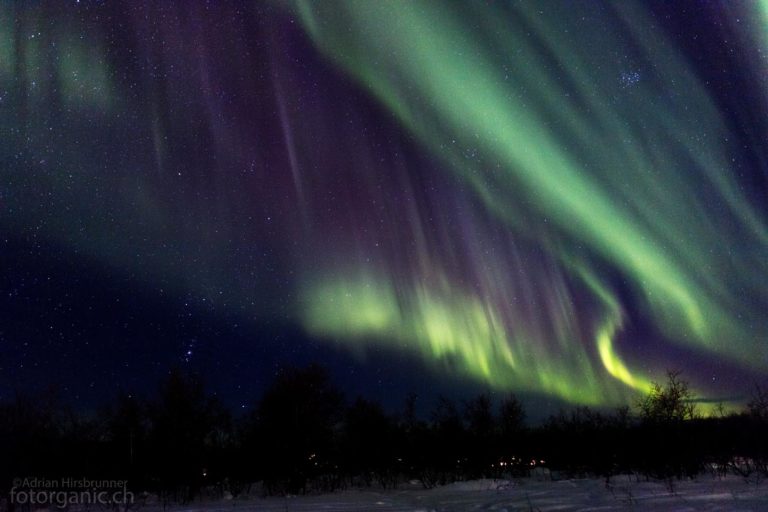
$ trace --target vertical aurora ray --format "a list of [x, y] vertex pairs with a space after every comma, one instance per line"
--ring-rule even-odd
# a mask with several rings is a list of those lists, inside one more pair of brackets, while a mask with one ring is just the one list
[[768, 370], [766, 175], [768, 0], [744, 4], [709, 3], [690, 20], [680, 7], [658, 2], [493, 2], [294, 0], [222, 3], [190, 2], [35, 2], [0, 4], [0, 125], [5, 144], [0, 145], [0, 226], [6, 239], [109, 269], [119, 284], [144, 287], [181, 301], [205, 303], [243, 326], [283, 325], [315, 347], [318, 338], [363, 355], [375, 366], [386, 351], [424, 360], [437, 381], [462, 376], [498, 388], [592, 405], [627, 404], [668, 369], [679, 369], [705, 396], [734, 398]]
[[768, 0], [759, 0], [758, 11], [759, 29], [763, 40], [767, 47], [768, 45]]
[[11, 12], [7, 7], [0, 6], [0, 35], [3, 35], [0, 39], [0, 80], [6, 80], [12, 75], [15, 64], [15, 43], [13, 35], [13, 28]]
[[[401, 277], [396, 285], [390, 278], [375, 276], [362, 271], [351, 278], [348, 271], [343, 275], [312, 283], [305, 297], [308, 304], [303, 322], [309, 331], [357, 341], [353, 348], [361, 343], [379, 344], [417, 351], [443, 369], [463, 373], [488, 383], [497, 388], [548, 393], [578, 403], [591, 404], [618, 403], [625, 395], [624, 390], [613, 388], [594, 366], [589, 355], [580, 344], [572, 342], [580, 336], [572, 312], [563, 314], [562, 308], [568, 308], [568, 302], [543, 306], [538, 320], [514, 317], [515, 313], [521, 314], [524, 310], [497, 306], [493, 300], [460, 289], [441, 276], [430, 283], [405, 282]], [[564, 283], [560, 282], [561, 289], [549, 293], [550, 299], [567, 298], [569, 293]], [[613, 359], [612, 347], [601, 347]], [[626, 384], [636, 387], [636, 381], [626, 380]]]
[[[729, 130], [705, 88], [670, 41], [635, 4], [624, 3], [598, 11], [570, 3], [547, 4], [546, 8], [527, 3], [493, 7], [471, 5], [459, 12], [451, 5], [433, 2], [326, 2], [321, 4], [299, 1], [292, 3], [307, 32], [322, 51], [354, 77], [396, 116], [402, 124], [473, 189], [476, 195], [519, 236], [534, 241], [580, 279], [585, 273], [574, 271], [570, 255], [584, 250], [621, 271], [645, 312], [672, 341], [731, 358], [755, 369], [768, 368], [768, 351], [760, 340], [768, 330], [761, 308], [768, 305], [760, 276], [765, 276], [768, 242], [764, 218], [741, 192], [730, 172]], [[597, 320], [584, 323], [588, 334], [571, 332], [565, 343], [579, 345], [588, 340], [596, 347], [603, 371], [632, 388], [647, 389], [648, 378], [633, 374], [620, 359], [612, 340], [623, 324], [619, 303], [601, 273], [593, 270], [587, 286], [601, 306]], [[428, 322], [427, 308], [409, 303], [419, 284], [396, 293], [400, 310], [412, 310], [413, 319], [396, 321], [401, 327], [389, 337], [408, 339], [435, 355], [434, 342], [402, 324]], [[333, 323], [307, 325], [317, 332], [360, 339], [343, 327], [355, 317], [355, 308], [341, 306]], [[544, 342], [539, 337], [520, 338], [499, 336], [495, 344], [511, 343], [513, 350]], [[620, 80], [627, 67], [627, 54], [643, 76], [628, 85]], [[578, 379], [577, 365], [556, 374], [563, 381]], [[548, 351], [532, 364], [545, 365], [558, 355]], [[321, 303], [336, 297], [325, 286]], [[606, 386], [597, 386], [596, 396], [610, 393]], [[310, 318], [318, 303], [309, 298]], [[483, 347], [476, 332], [470, 343]], [[509, 361], [507, 373], [521, 372]], [[559, 391], [560, 395], [575, 401], [586, 401]], [[520, 381], [529, 382], [530, 376], [517, 373]], [[467, 353], [464, 366], [475, 367]], [[467, 151], [479, 156], [466, 159]]]

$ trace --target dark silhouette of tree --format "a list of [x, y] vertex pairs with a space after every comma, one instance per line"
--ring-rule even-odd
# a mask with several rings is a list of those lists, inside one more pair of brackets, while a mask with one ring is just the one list
[[148, 413], [151, 426], [148, 435], [149, 453], [152, 457], [149, 463], [159, 490], [163, 493], [164, 500], [187, 502], [197, 494], [202, 486], [212, 483], [211, 471], [214, 460], [213, 453], [221, 447], [217, 445], [217, 434], [230, 428], [228, 414], [214, 397], [207, 394], [199, 377], [185, 374], [179, 370], [173, 370], [163, 384], [157, 401], [149, 404]]
[[746, 458], [742, 457], [738, 465], [734, 465], [735, 469], [740, 467], [748, 472], [756, 472], [763, 477], [768, 477], [768, 438], [766, 434], [768, 430], [768, 390], [756, 384], [753, 390], [751, 398], [747, 405], [747, 417], [745, 421], [746, 425], [740, 434], [741, 443], [738, 449]]
[[497, 459], [498, 432], [496, 419], [492, 411], [492, 403], [488, 394], [482, 394], [464, 403], [464, 417], [467, 427], [466, 451], [467, 463], [466, 469], [471, 477], [477, 477], [492, 476], [498, 472]]
[[462, 420], [455, 402], [445, 397], [441, 396], [431, 414], [431, 423], [423, 442], [422, 450], [424, 463], [420, 469], [419, 479], [426, 488], [456, 480], [458, 475], [462, 474], [466, 461], [465, 431]]
[[521, 403], [516, 396], [512, 394], [502, 400], [499, 407], [499, 423], [502, 435], [506, 441], [513, 440], [525, 427], [526, 413]]
[[638, 405], [642, 419], [647, 422], [665, 424], [697, 418], [697, 412], [693, 394], [689, 387], [688, 382], [680, 378], [680, 372], [674, 371], [668, 371], [666, 384], [653, 383], [650, 392], [639, 400]]
[[430, 486], [433, 479], [429, 476], [435, 474], [434, 464], [430, 458], [433, 447], [431, 441], [432, 432], [429, 425], [424, 421], [418, 418], [416, 411], [416, 406], [418, 398], [416, 394], [410, 393], [406, 398], [398, 432], [403, 444], [403, 454], [401, 467], [404, 473], [410, 477], [420, 479], [425, 486]]
[[334, 443], [336, 431], [341, 422], [343, 410], [343, 395], [332, 383], [326, 371], [318, 366], [312, 365], [305, 368], [290, 368], [282, 371], [265, 394], [259, 405], [255, 422], [257, 454], [268, 493], [306, 492], [308, 480], [337, 466], [337, 448]]
[[513, 393], [501, 400], [499, 407], [499, 445], [496, 450], [497, 463], [503, 470], [516, 476], [528, 472], [528, 464], [529, 458], [526, 452], [526, 446], [530, 441], [527, 437], [527, 433], [525, 429], [525, 421], [526, 415], [522, 404]]
[[346, 412], [344, 444], [344, 462], [351, 475], [360, 477], [366, 485], [370, 485], [375, 479], [382, 487], [391, 487], [396, 485], [399, 472], [399, 468], [403, 455], [404, 447], [393, 420], [386, 415], [379, 404], [359, 397]]
[[427, 487], [469, 478], [526, 475], [535, 465], [544, 464], [557, 476], [603, 476], [607, 487], [617, 472], [631, 472], [665, 480], [672, 490], [677, 479], [693, 476], [707, 468], [718, 476], [729, 472], [756, 479], [768, 475], [768, 394], [757, 386], [744, 413], [703, 418], [696, 415], [695, 398], [687, 383], [674, 371], [638, 402], [638, 416], [631, 415], [628, 407], [609, 412], [579, 406], [551, 417], [543, 426], [525, 428], [523, 407], [513, 394], [501, 401], [496, 409], [486, 393], [458, 405], [453, 400], [439, 398], [427, 421], [418, 417], [415, 395], [410, 395], [400, 416], [389, 414], [379, 404], [360, 397], [348, 408], [324, 369], [314, 366], [280, 371], [252, 414], [234, 423], [229, 413], [205, 389], [200, 379], [177, 370], [170, 373], [154, 395], [146, 400], [123, 394], [97, 416], [73, 412], [54, 390], [33, 395], [20, 395], [0, 405], [0, 486], [7, 489], [13, 477], [24, 475], [58, 478], [64, 475], [126, 479], [137, 496], [144, 490], [159, 494], [165, 502], [186, 502], [200, 495], [221, 497], [225, 490], [237, 495], [249, 482], [263, 481], [267, 493], [332, 491], [349, 483], [388, 486], [417, 478]]
[[544, 457], [549, 463], [552, 468], [562, 471], [569, 475], [583, 477], [597, 461], [602, 458], [599, 452], [600, 445], [596, 444], [596, 439], [603, 423], [602, 417], [596, 412], [585, 406], [579, 406], [569, 412], [563, 411], [549, 418], [545, 426], [546, 436], [549, 440]]
[[481, 394], [465, 403], [464, 412], [464, 417], [467, 423], [467, 427], [470, 434], [480, 437], [489, 437], [493, 435], [496, 425], [496, 419], [493, 414], [491, 401], [488, 394]]
[[768, 421], [768, 389], [764, 389], [758, 383], [754, 387], [750, 400], [747, 405], [748, 413], [754, 418], [764, 421]]
[[0, 467], [1, 486], [5, 487], [10, 484], [12, 478], [22, 475], [41, 473], [41, 476], [49, 476], [66, 465], [65, 455], [62, 451], [61, 441], [64, 436], [67, 420], [58, 392], [54, 387], [45, 392], [33, 395], [17, 394], [12, 401], [0, 405], [0, 458], [3, 462]]
[[125, 393], [121, 393], [117, 396], [115, 405], [101, 412], [101, 421], [103, 425], [105, 440], [107, 444], [106, 449], [110, 455], [110, 476], [127, 479], [133, 485], [146, 485], [140, 479], [146, 469], [147, 445], [147, 440], [150, 423], [146, 403], [134, 396]]
[[641, 441], [645, 451], [642, 465], [644, 472], [652, 477], [666, 479], [672, 489], [674, 479], [694, 475], [702, 469], [704, 462], [700, 446], [702, 433], [698, 423], [694, 422], [698, 417], [694, 396], [687, 381], [681, 379], [678, 371], [668, 371], [665, 385], [654, 383], [650, 392], [639, 400], [638, 405], [643, 426]]
[[416, 408], [418, 397], [415, 393], [411, 392], [406, 396], [403, 413], [402, 414], [402, 426], [407, 431], [413, 430], [419, 422], [417, 415]]

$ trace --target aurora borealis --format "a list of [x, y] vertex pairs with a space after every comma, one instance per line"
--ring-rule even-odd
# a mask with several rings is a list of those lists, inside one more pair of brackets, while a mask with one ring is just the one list
[[[579, 405], [610, 406], [630, 403], [669, 369], [680, 369], [703, 399], [738, 405], [751, 385], [768, 373], [768, 115], [768, 4], [764, 2], [550, 2], [326, 1], [289, 0], [269, 2], [13, 2], [0, 6], [0, 158], [0, 225], [5, 235], [2, 384], [40, 379], [58, 359], [85, 362], [93, 384], [131, 385], [149, 367], [162, 368], [178, 356], [214, 375], [252, 358], [288, 362], [315, 343], [373, 368], [382, 354], [428, 368], [430, 382], [449, 381]], [[91, 268], [106, 276], [103, 287], [143, 298], [125, 310], [125, 299], [105, 321], [87, 313], [95, 284], [76, 284]], [[68, 268], [76, 290], [40, 284], [52, 277], [45, 265]], [[263, 332], [301, 332], [291, 340], [265, 343]], [[174, 311], [172, 320], [157, 320], [151, 312], [157, 302]], [[250, 341], [233, 347], [223, 330]], [[33, 254], [44, 266], [21, 264]]]

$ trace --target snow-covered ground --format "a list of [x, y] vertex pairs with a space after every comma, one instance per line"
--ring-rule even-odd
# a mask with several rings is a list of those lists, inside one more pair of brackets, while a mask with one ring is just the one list
[[[255, 498], [203, 503], [172, 507], [169, 512], [230, 512], [235, 511], [296, 512], [349, 512], [354, 511], [451, 512], [483, 510], [504, 511], [612, 511], [620, 510], [655, 511], [768, 511], [768, 482], [749, 482], [737, 477], [715, 478], [704, 475], [693, 481], [675, 481], [672, 490], [665, 482], [651, 481], [638, 481], [632, 476], [613, 477], [608, 489], [602, 479], [588, 479], [553, 481], [531, 478], [511, 481], [497, 480], [483, 480], [457, 483], [429, 490], [421, 489], [414, 485], [390, 491], [356, 490], [318, 496], [301, 496], [281, 498]], [[154, 508], [146, 505], [142, 510]]]

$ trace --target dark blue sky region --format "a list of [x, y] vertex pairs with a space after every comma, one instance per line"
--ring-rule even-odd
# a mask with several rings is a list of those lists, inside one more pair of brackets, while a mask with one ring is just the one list
[[521, 395], [535, 418], [564, 405], [616, 406], [630, 403], [670, 369], [681, 370], [700, 397], [737, 407], [768, 370], [767, 273], [768, 6], [763, 2], [464, 2], [326, 2], [88, 1], [6, 2], [0, 6], [0, 363], [0, 399], [56, 385], [78, 407], [93, 408], [118, 392], [147, 393], [175, 366], [195, 371], [232, 408], [249, 408], [280, 368], [317, 362], [325, 365], [348, 395], [364, 394], [398, 408], [411, 390], [429, 401], [439, 394], [462, 398], [484, 390]]

